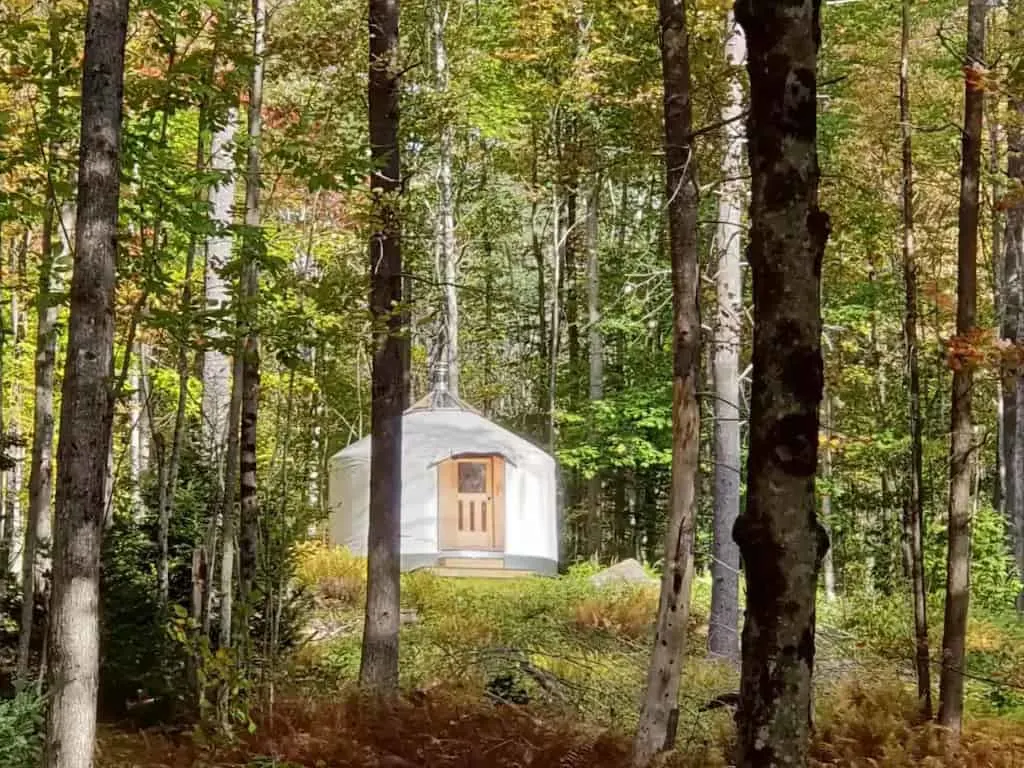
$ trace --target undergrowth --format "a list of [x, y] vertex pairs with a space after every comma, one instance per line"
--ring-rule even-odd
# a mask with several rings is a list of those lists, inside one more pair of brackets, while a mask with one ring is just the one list
[[[908, 599], [904, 596], [873, 594], [848, 597], [832, 605], [823, 605], [819, 611], [819, 651], [829, 656], [846, 658], [865, 668], [891, 669], [910, 674], [913, 662], [914, 634]], [[973, 715], [1024, 718], [1024, 624], [1016, 615], [998, 613], [981, 606], [973, 606], [968, 622], [965, 693], [967, 709]], [[933, 660], [933, 683], [937, 683], [941, 650], [943, 606], [941, 595], [933, 595], [929, 605], [929, 629], [930, 649]]]
[[[626, 763], [650, 646], [658, 587], [646, 584], [597, 587], [588, 580], [594, 569], [584, 565], [557, 579], [483, 580], [442, 578], [420, 572], [403, 575], [402, 700], [384, 706], [352, 692], [359, 666], [365, 562], [347, 552], [311, 547], [299, 554], [298, 580], [318, 592], [317, 638], [292, 657], [285, 693], [272, 711], [256, 717], [257, 728], [229, 747], [203, 746], [194, 739], [107, 733], [101, 741], [100, 768], [164, 765], [179, 768], [339, 768], [381, 766], [391, 768], [620, 767]], [[919, 724], [910, 683], [912, 636], [908, 607], [901, 599], [877, 594], [820, 606], [816, 673], [817, 689], [812, 768], [1007, 768], [1024, 766], [1024, 736], [1018, 736], [1024, 664], [1024, 628], [1014, 619], [978, 609], [972, 617], [968, 659], [968, 719], [959, 751], [950, 751], [942, 732], [931, 724]], [[702, 705], [720, 694], [737, 690], [737, 673], [730, 665], [707, 662], [704, 654], [710, 583], [698, 578], [691, 607], [688, 655], [683, 662], [677, 749], [664, 762], [669, 768], [725, 767], [734, 748], [730, 709], [705, 710]], [[938, 652], [941, 610], [932, 609], [933, 654]]]
[[41, 757], [43, 742], [44, 712], [44, 699], [36, 694], [33, 689], [28, 689], [9, 699], [0, 698], [0, 768], [24, 768], [35, 765]]
[[[411, 620], [402, 627], [402, 683], [407, 690], [453, 685], [483, 690], [496, 679], [535, 702], [568, 707], [595, 722], [617, 722], [628, 726], [635, 718], [657, 606], [658, 584], [620, 584], [598, 587], [589, 582], [594, 569], [585, 564], [558, 578], [494, 579], [444, 578], [420, 571], [402, 575], [402, 604]], [[327, 692], [356, 679], [360, 660], [362, 606], [347, 596], [360, 593], [354, 581], [365, 578], [365, 563], [344, 550], [307, 549], [301, 556], [298, 571], [305, 585], [318, 586], [321, 598], [320, 629], [330, 640], [310, 644], [297, 658], [291, 675], [303, 690]], [[731, 669], [714, 666], [691, 677], [684, 696], [704, 700], [733, 687], [735, 676]], [[694, 652], [703, 647], [710, 586], [700, 583], [691, 613], [690, 634]], [[335, 585], [340, 581], [350, 585], [340, 596]]]
[[[628, 728], [598, 726], [554, 709], [534, 705], [523, 707], [485, 700], [466, 690], [441, 689], [413, 694], [395, 702], [380, 703], [351, 692], [330, 697], [288, 699], [257, 719], [257, 729], [229, 745], [209, 745], [161, 734], [105, 733], [100, 742], [97, 768], [142, 768], [156, 765], [177, 768], [521, 768], [620, 768], [628, 763], [630, 740]], [[810, 768], [1017, 768], [1024, 763], [1024, 737], [1011, 721], [987, 719], [967, 721], [959, 749], [948, 748], [942, 731], [933, 724], [916, 724], [916, 704], [912, 692], [895, 680], [875, 679], [846, 683], [819, 704]], [[734, 749], [728, 716], [721, 712], [704, 714], [698, 728], [693, 717], [680, 717], [677, 747], [662, 763], [663, 768], [725, 768]]]

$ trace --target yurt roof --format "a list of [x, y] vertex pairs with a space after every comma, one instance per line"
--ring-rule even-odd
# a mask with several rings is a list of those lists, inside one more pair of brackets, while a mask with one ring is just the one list
[[[525, 439], [491, 421], [446, 389], [436, 387], [404, 412], [402, 423], [404, 462], [425, 466], [435, 464], [452, 456], [482, 454], [499, 454], [514, 465], [533, 466], [552, 465], [554, 460], [547, 452]], [[370, 457], [370, 436], [366, 436], [336, 453], [332, 459], [343, 464], [368, 462]]]

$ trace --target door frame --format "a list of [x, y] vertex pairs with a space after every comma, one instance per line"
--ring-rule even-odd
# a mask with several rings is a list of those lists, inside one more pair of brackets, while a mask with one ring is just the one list
[[[437, 463], [437, 539], [439, 552], [463, 551], [485, 553], [504, 553], [506, 537], [506, 467], [507, 461], [503, 455], [496, 453], [467, 453], [453, 454]], [[458, 462], [477, 461], [490, 461], [493, 520], [493, 545], [489, 548], [460, 545], [454, 540], [457, 534], [456, 505], [458, 490]]]

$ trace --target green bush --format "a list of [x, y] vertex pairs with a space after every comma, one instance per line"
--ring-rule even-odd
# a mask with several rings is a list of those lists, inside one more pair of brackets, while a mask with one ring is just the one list
[[365, 558], [354, 555], [345, 547], [326, 547], [316, 542], [305, 542], [295, 546], [295, 578], [300, 586], [316, 590], [321, 597], [355, 608], [361, 606], [365, 600], [367, 563]]
[[42, 754], [45, 719], [45, 700], [29, 690], [18, 693], [13, 699], [0, 699], [0, 768], [30, 768], [39, 765]]
[[988, 506], [980, 506], [972, 521], [971, 561], [971, 596], [976, 606], [995, 611], [1012, 610], [1019, 592], [1019, 585], [1008, 549], [1005, 518]]

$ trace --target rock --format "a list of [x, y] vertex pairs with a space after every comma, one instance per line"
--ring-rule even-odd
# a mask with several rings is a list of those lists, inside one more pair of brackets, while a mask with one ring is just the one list
[[639, 562], [634, 559], [627, 559], [615, 564], [592, 575], [589, 579], [590, 585], [602, 587], [614, 584], [629, 584], [654, 585], [658, 583], [657, 579], [650, 577]]
[[417, 611], [414, 609], [402, 609], [400, 615], [400, 622], [402, 625], [413, 624], [418, 624], [420, 620]]

